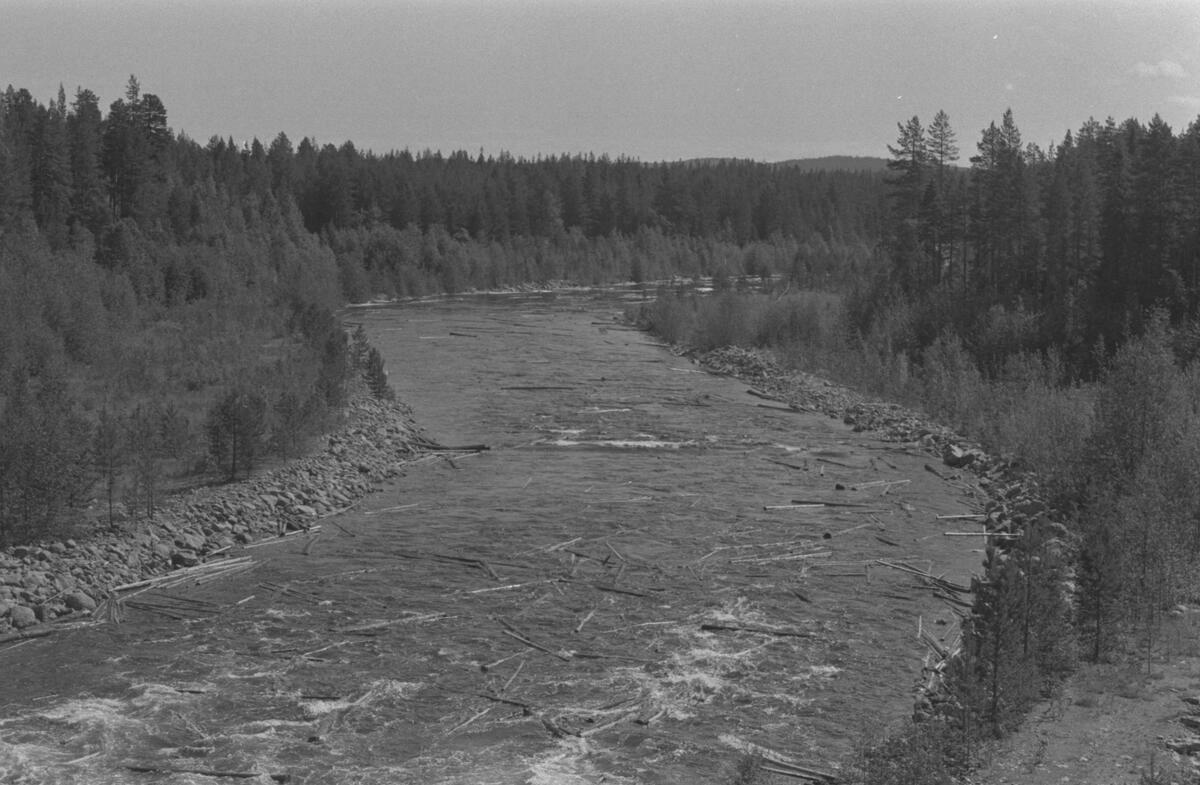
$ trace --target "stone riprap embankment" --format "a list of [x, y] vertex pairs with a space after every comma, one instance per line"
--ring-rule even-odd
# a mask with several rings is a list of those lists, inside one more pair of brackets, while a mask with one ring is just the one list
[[[983, 496], [976, 522], [1000, 537], [990, 543], [992, 575], [982, 574], [983, 581], [1005, 579], [1001, 567], [1016, 539], [1039, 529], [1040, 559], [1047, 564], [1067, 565], [1077, 544], [1066, 523], [1068, 515], [1047, 502], [1036, 476], [1004, 458], [991, 455], [945, 426], [932, 423], [919, 413], [896, 404], [873, 401], [856, 392], [810, 374], [785, 370], [761, 353], [730, 346], [696, 356], [692, 358], [710, 371], [736, 377], [752, 385], [761, 396], [798, 409], [815, 410], [840, 419], [858, 431], [871, 431], [900, 449], [927, 455], [932, 461], [925, 469], [951, 480], [971, 479]], [[914, 719], [923, 720], [952, 709], [942, 680], [950, 661], [961, 653], [961, 647], [932, 653], [918, 683]], [[1061, 568], [1059, 594], [1065, 604], [1074, 602], [1074, 574], [1069, 567]], [[977, 614], [986, 609], [973, 608], [970, 613]], [[986, 568], [990, 562], [986, 557], [980, 566]]]
[[168, 498], [157, 510], [153, 521], [129, 526], [126, 530], [81, 538], [12, 547], [0, 552], [0, 635], [72, 615], [90, 613], [115, 587], [196, 564], [262, 538], [305, 527], [321, 517], [357, 502], [381, 481], [398, 474], [400, 461], [429, 444], [421, 440], [406, 406], [356, 394], [347, 409], [346, 426], [323, 438], [325, 449], [243, 482], [199, 489]]

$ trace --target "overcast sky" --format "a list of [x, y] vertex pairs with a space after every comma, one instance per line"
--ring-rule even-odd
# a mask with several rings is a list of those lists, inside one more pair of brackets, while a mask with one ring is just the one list
[[758, 0], [493, 0], [489, 2], [352, 0], [142, 0], [0, 0], [0, 83], [27, 88], [42, 103], [54, 97], [61, 82], [70, 97], [79, 85], [97, 92], [104, 107], [122, 95], [130, 73], [166, 104], [170, 126], [204, 143], [213, 135], [268, 141], [279, 133], [376, 150], [508, 151], [517, 156], [586, 152], [660, 161], [715, 156], [776, 160], [837, 154], [885, 156], [901, 121], [917, 114], [926, 124], [940, 108], [948, 113], [967, 158], [984, 127], [1011, 107], [1025, 139], [1047, 147], [1092, 116], [1149, 120], [1157, 111], [1178, 133], [1200, 114], [1200, 0], [981, 2], [973, 0], [800, 0], [769, 2]]

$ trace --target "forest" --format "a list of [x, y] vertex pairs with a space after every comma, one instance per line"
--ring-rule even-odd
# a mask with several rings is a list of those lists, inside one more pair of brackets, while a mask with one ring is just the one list
[[779, 290], [762, 296], [728, 290], [706, 298], [668, 289], [636, 315], [646, 328], [700, 352], [733, 343], [767, 349], [791, 365], [892, 401], [904, 401], [984, 445], [1044, 500], [1030, 510], [1019, 543], [1004, 550], [988, 547], [965, 628], [964, 656], [949, 679], [950, 709], [938, 722], [912, 726], [865, 756], [863, 783], [949, 783], [976, 743], [1013, 729], [1030, 705], [1051, 694], [1075, 662], [1138, 662], [1148, 670], [1161, 651], [1162, 620], [1200, 601], [1200, 362], [1200, 117], [1178, 134], [1161, 119], [1088, 121], [1049, 151], [1024, 143], [1011, 110], [982, 131], [966, 161], [944, 111], [926, 127], [917, 116], [899, 124], [886, 179], [888, 212], [879, 240], [884, 263], [844, 288], [829, 292]]
[[270, 141], [212, 138], [204, 145], [172, 130], [163, 100], [130, 77], [125, 94], [107, 105], [86, 87], [42, 102], [12, 85], [0, 96], [0, 433], [0, 544], [39, 538], [62, 524], [112, 526], [127, 518], [151, 514], [160, 493], [190, 483], [237, 478], [261, 459], [294, 454], [335, 419], [360, 353], [346, 339], [334, 313], [347, 302], [554, 282], [589, 284], [686, 276], [787, 276], [806, 286], [840, 286], [877, 264], [876, 243], [888, 207], [879, 172], [827, 172], [741, 161], [654, 163], [590, 156], [525, 159], [424, 151], [359, 152], [349, 140], [338, 146], [306, 138], [295, 144], [282, 132]]

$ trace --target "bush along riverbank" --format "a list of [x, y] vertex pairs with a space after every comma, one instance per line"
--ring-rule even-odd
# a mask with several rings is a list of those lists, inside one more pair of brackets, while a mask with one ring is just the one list
[[970, 767], [980, 745], [1014, 731], [1034, 703], [1050, 695], [1075, 666], [1077, 647], [1074, 568], [1078, 546], [1065, 523], [1067, 516], [1048, 503], [1035, 476], [1022, 471], [1014, 464], [986, 453], [976, 444], [900, 405], [870, 401], [860, 394], [811, 375], [784, 370], [764, 354], [734, 346], [690, 355], [709, 371], [735, 376], [753, 386], [752, 392], [792, 407], [817, 411], [840, 419], [860, 431], [873, 431], [903, 450], [923, 452], [931, 459], [925, 468], [952, 481], [969, 474], [987, 499], [975, 520], [989, 531], [982, 568], [969, 587], [953, 585], [937, 576], [913, 573], [959, 612], [960, 628], [957, 645], [946, 648], [931, 636], [921, 636], [930, 651], [915, 686], [913, 719], [881, 739], [866, 740], [846, 780], [870, 785], [944, 783]]
[[153, 519], [121, 531], [86, 538], [11, 547], [0, 552], [0, 636], [29, 634], [45, 622], [91, 614], [116, 588], [226, 556], [240, 546], [309, 527], [323, 517], [356, 504], [380, 482], [398, 474], [403, 460], [432, 445], [420, 438], [408, 407], [385, 396], [377, 397], [361, 382], [350, 397], [343, 427], [324, 438], [325, 446], [317, 453], [238, 483], [203, 488], [163, 500]]

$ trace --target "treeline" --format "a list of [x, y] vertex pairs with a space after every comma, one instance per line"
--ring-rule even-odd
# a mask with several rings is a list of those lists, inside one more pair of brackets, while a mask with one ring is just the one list
[[333, 311], [339, 304], [337, 264], [332, 251], [304, 228], [302, 215], [286, 194], [229, 191], [196, 171], [188, 152], [199, 150], [170, 132], [162, 102], [131, 80], [126, 95], [102, 114], [96, 95], [81, 89], [69, 105], [63, 92], [45, 106], [21, 90], [8, 89], [0, 98], [0, 434], [0, 545], [40, 537], [61, 523], [105, 524], [152, 513], [162, 492], [183, 482], [240, 475], [266, 454], [292, 455], [336, 417], [354, 368], [351, 347]]
[[0, 431], [0, 543], [33, 537], [81, 506], [101, 501], [101, 520], [151, 512], [161, 490], [188, 478], [237, 476], [267, 452], [295, 453], [336, 414], [345, 377], [356, 368], [332, 311], [344, 302], [560, 281], [588, 284], [685, 276], [783, 276], [803, 287], [834, 287], [871, 273], [880, 263], [875, 247], [888, 211], [881, 174], [815, 171], [741, 161], [659, 164], [581, 155], [527, 159], [400, 151], [381, 155], [303, 138], [295, 147], [283, 132], [268, 142], [213, 138], [203, 145], [170, 128], [165, 103], [131, 76], [124, 95], [106, 106], [85, 87], [41, 103], [26, 90], [9, 87], [0, 97]]
[[1150, 310], [1161, 308], [1175, 325], [1187, 324], [1200, 314], [1200, 122], [1177, 134], [1157, 115], [1148, 123], [1089, 120], [1049, 151], [1024, 142], [1010, 110], [983, 131], [966, 169], [951, 166], [959, 157], [958, 142], [945, 114], [940, 112], [927, 129], [916, 116], [901, 126], [890, 165], [891, 215], [885, 235], [892, 269], [861, 297], [855, 311], [857, 328], [867, 331], [880, 315], [893, 318], [884, 328], [896, 336], [896, 342], [915, 353], [948, 330], [959, 337], [988, 374], [996, 374], [1009, 354], [1054, 348], [1062, 354], [1071, 373], [1091, 378], [1121, 342], [1144, 331]]

